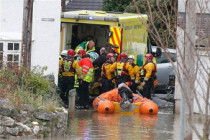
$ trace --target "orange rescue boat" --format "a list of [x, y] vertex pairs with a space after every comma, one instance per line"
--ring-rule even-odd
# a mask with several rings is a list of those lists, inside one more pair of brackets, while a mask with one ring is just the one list
[[[120, 104], [119, 104], [122, 99], [120, 95], [119, 93], [118, 95], [118, 88], [111, 90], [100, 95], [94, 99], [93, 104], [94, 109], [98, 111], [100, 113], [111, 114], [117, 112], [126, 112], [120, 107]], [[158, 113], [158, 106], [152, 101], [146, 98], [145, 98], [133, 93], [133, 101], [131, 106], [129, 110], [130, 111], [125, 111], [128, 112], [139, 112], [140, 114], [155, 115]]]

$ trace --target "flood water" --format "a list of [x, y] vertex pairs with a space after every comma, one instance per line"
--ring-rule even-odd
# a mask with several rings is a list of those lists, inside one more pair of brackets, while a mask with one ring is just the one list
[[149, 140], [170, 140], [174, 139], [174, 114], [171, 113], [159, 112], [157, 116], [141, 115], [137, 113], [135, 114], [116, 113], [114, 114], [101, 114], [92, 109], [87, 110], [75, 110], [71, 123], [70, 134], [67, 139], [79, 139], [83, 140], [83, 139], [87, 140], [91, 139], [114, 140], [126, 140], [130, 139]]

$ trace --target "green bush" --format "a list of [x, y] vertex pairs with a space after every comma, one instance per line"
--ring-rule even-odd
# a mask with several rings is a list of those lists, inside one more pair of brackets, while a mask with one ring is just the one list
[[[44, 74], [44, 73], [47, 69], [47, 67], [42, 68], [38, 66], [34, 67], [31, 71], [29, 71], [23, 67], [15, 66], [11, 66], [13, 67], [4, 67], [0, 69], [0, 97], [8, 98], [10, 101], [16, 108], [20, 108], [21, 104], [31, 104], [35, 107], [37, 107], [41, 105], [46, 105], [50, 102], [53, 102], [56, 107], [57, 104], [57, 99], [56, 95], [58, 95], [51, 89], [53, 84], [53, 82], [48, 80]], [[44, 98], [47, 97], [49, 98]]]

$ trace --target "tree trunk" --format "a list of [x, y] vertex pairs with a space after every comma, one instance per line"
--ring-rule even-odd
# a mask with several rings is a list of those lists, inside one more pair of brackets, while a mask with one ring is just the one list
[[184, 62], [185, 64], [187, 74], [184, 75], [184, 81], [186, 89], [185, 88], [186, 91], [184, 93], [185, 101], [184, 106], [185, 104], [184, 128], [184, 140], [192, 140], [192, 129], [190, 125], [193, 121], [193, 116], [194, 110], [193, 112], [194, 106], [194, 94], [192, 93], [196, 93], [192, 90], [196, 89], [194, 87], [194, 83], [195, 79], [194, 78], [195, 56], [194, 49], [195, 51], [195, 46], [196, 26], [196, 1], [194, 0], [187, 0], [186, 3], [186, 23], [185, 44], [184, 52], [185, 60]]

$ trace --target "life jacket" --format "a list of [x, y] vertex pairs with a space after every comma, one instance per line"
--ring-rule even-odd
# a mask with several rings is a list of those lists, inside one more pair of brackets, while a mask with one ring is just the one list
[[132, 65], [133, 69], [136, 65], [137, 67], [137, 65], [133, 63]]
[[72, 66], [72, 65], [74, 61], [73, 57], [69, 56], [64, 58], [63, 59], [62, 71], [65, 72], [75, 72], [75, 70]]
[[112, 64], [108, 59], [102, 66], [102, 77], [106, 77], [107, 73], [106, 75], [106, 71], [105, 67], [110, 64]]
[[129, 73], [128, 75], [128, 70], [126, 68], [126, 63], [128, 62], [124, 61], [119, 61], [117, 64], [117, 76], [127, 75], [128, 77]]
[[152, 60], [151, 62], [145, 63], [142, 67], [140, 73], [140, 77], [142, 78], [146, 76], [146, 71], [145, 66], [149, 63], [153, 63], [154, 67], [153, 72], [152, 70], [151, 78], [154, 78], [156, 73], [156, 68], [157, 70], [156, 65]]
[[75, 77], [74, 88], [79, 88], [79, 82], [76, 74]]
[[62, 58], [62, 56], [59, 56], [59, 62]]

